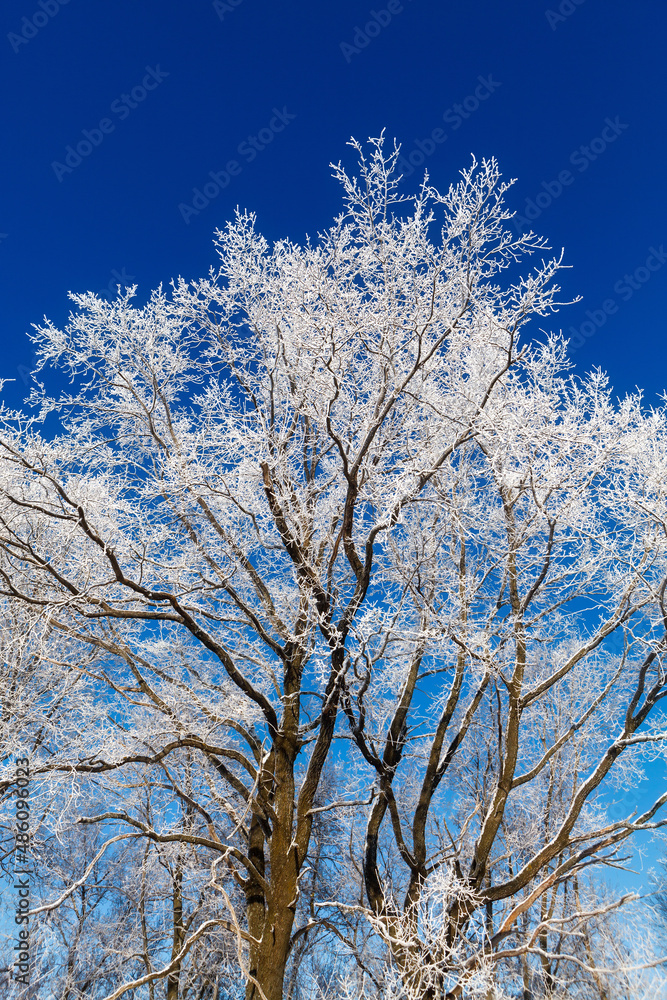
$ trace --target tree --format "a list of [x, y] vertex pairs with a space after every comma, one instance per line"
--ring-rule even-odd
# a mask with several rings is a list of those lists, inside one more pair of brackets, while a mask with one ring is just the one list
[[[206, 279], [158, 290], [138, 309], [132, 287], [110, 302], [92, 293], [72, 296], [77, 308], [63, 332], [47, 321], [35, 331], [39, 371], [55, 368], [70, 377], [71, 391], [34, 387], [32, 415], [3, 410], [0, 434], [0, 583], [6, 614], [22, 617], [9, 656], [31, 699], [15, 698], [3, 717], [3, 756], [31, 751], [35, 804], [34, 850], [40, 857], [50, 836], [93, 827], [103, 852], [132, 846], [135, 889], [161, 864], [164, 873], [134, 905], [142, 934], [117, 948], [110, 999], [163, 984], [168, 998], [237, 995], [233, 973], [221, 982], [210, 957], [245, 980], [246, 1000], [294, 997], [310, 940], [335, 940], [354, 971], [354, 989], [404, 997], [549, 996], [571, 988], [595, 997], [596, 976], [582, 956], [579, 931], [602, 907], [576, 908], [572, 886], [592, 865], [608, 863], [634, 830], [657, 827], [665, 793], [642, 816], [608, 823], [600, 796], [606, 777], [628, 782], [666, 736], [652, 710], [665, 694], [667, 457], [664, 409], [645, 410], [638, 395], [614, 404], [603, 376], [570, 377], [565, 344], [557, 334], [520, 346], [519, 332], [532, 318], [556, 311], [561, 256], [510, 280], [523, 257], [547, 246], [535, 234], [513, 235], [496, 161], [475, 162], [444, 195], [425, 182], [413, 198], [398, 194], [397, 149], [385, 156], [381, 138], [366, 153], [357, 143], [359, 177], [335, 166], [345, 210], [316, 244], [266, 243], [246, 212], [216, 234], [221, 263]], [[53, 887], [35, 910], [56, 914], [68, 891]], [[9, 769], [1, 785], [8, 803], [14, 787]], [[310, 990], [326, 988], [315, 964]], [[83, 874], [94, 881], [104, 853]], [[101, 978], [88, 994], [103, 996]]]

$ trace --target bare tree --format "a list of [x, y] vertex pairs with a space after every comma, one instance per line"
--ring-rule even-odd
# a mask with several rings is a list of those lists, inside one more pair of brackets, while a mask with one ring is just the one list
[[[410, 643], [380, 628], [368, 643], [355, 680], [348, 673], [344, 703], [355, 742], [376, 774], [379, 792], [368, 818], [364, 867], [369, 908], [403, 970], [412, 969], [414, 996], [461, 995], [460, 967], [465, 965], [481, 983], [479, 914], [483, 913], [492, 967], [500, 960], [531, 953], [539, 959], [546, 996], [557, 988], [557, 966], [567, 965], [568, 923], [579, 921], [555, 905], [562, 887], [593, 863], [613, 863], [618, 847], [638, 828], [656, 828], [664, 794], [641, 816], [610, 824], [597, 794], [609, 774], [619, 783], [633, 784], [641, 761], [653, 757], [665, 736], [662, 720], [649, 723], [652, 709], [665, 695], [664, 465], [644, 432], [663, 418], [642, 415], [638, 399], [628, 400], [615, 416], [602, 378], [568, 384], [556, 374], [560, 366], [553, 343], [533, 354], [531, 367], [515, 381], [511, 372], [485, 412], [475, 437], [433, 481], [434, 490], [392, 535], [392, 565], [401, 598], [411, 605], [416, 638]], [[443, 865], [447, 869], [437, 945], [422, 936], [427, 923], [420, 898], [433, 878], [441, 881]], [[405, 872], [401, 880], [393, 867], [390, 880], [402, 890], [388, 893], [375, 854], [385, 817]], [[394, 700], [372, 703], [370, 678], [386, 662], [397, 665]], [[433, 837], [439, 819], [445, 823], [437, 842]]]
[[[35, 333], [40, 370], [54, 367], [71, 378], [72, 390], [33, 389], [33, 415], [3, 411], [0, 432], [0, 583], [8, 614], [20, 614], [25, 626], [13, 639], [14, 662], [35, 665], [37, 698], [14, 700], [4, 718], [3, 759], [29, 746], [44, 836], [78, 825], [97, 829], [101, 852], [134, 843], [137, 941], [130, 941], [107, 1000], [159, 985], [168, 998], [225, 996], [210, 957], [244, 981], [247, 1000], [291, 998], [311, 940], [336, 940], [355, 970], [355, 989], [413, 997], [502, 996], [521, 961], [538, 961], [545, 996], [559, 985], [557, 970], [574, 917], [553, 901], [586, 867], [608, 858], [634, 830], [654, 827], [664, 796], [640, 817], [608, 824], [594, 798], [609, 774], [625, 781], [665, 736], [652, 711], [664, 694], [667, 451], [663, 410], [644, 411], [638, 396], [614, 404], [602, 377], [568, 379], [565, 345], [557, 335], [520, 348], [519, 331], [530, 319], [556, 310], [558, 257], [511, 281], [520, 259], [546, 245], [531, 233], [516, 237], [506, 226], [505, 189], [494, 160], [472, 165], [444, 195], [425, 183], [414, 198], [398, 195], [397, 150], [385, 157], [382, 140], [373, 140], [368, 158], [358, 143], [359, 177], [334, 167], [344, 193], [344, 211], [317, 243], [268, 245], [245, 213], [216, 235], [221, 264], [207, 279], [155, 291], [144, 308], [133, 306], [134, 288], [110, 302], [91, 293], [72, 296], [78, 308], [63, 332], [47, 321]], [[56, 911], [79, 892], [80, 878], [62, 891], [47, 891], [35, 914]], [[162, 868], [165, 906], [151, 906], [144, 874]], [[341, 836], [338, 870], [324, 824]], [[334, 759], [346, 780], [328, 781]], [[1, 787], [12, 796], [10, 768]]]

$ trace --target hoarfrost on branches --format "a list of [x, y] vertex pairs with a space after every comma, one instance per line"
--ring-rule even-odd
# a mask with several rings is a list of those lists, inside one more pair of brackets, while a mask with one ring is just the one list
[[[342, 214], [315, 241], [269, 245], [245, 211], [215, 235], [220, 264], [204, 279], [157, 289], [140, 308], [130, 287], [111, 302], [92, 293], [71, 296], [76, 308], [63, 331], [46, 320], [34, 333], [38, 360], [30, 412], [0, 414], [0, 593], [3, 611], [2, 809], [9, 835], [14, 756], [31, 756], [36, 925], [49, 962], [39, 968], [40, 988], [66, 997], [236, 997], [242, 988], [248, 1000], [295, 1000], [320, 994], [399, 997], [612, 997], [613, 983], [658, 966], [655, 955], [634, 957], [611, 933], [618, 903], [595, 882], [596, 869], [623, 863], [622, 846], [638, 831], [660, 828], [664, 794], [640, 814], [608, 815], [607, 789], [639, 781], [646, 763], [665, 754], [665, 728], [656, 707], [667, 692], [667, 430], [664, 406], [648, 408], [638, 393], [616, 402], [602, 373], [574, 377], [561, 335], [520, 341], [523, 326], [557, 311], [560, 256], [544, 260], [545, 240], [512, 232], [496, 161], [474, 162], [443, 195], [426, 179], [414, 197], [400, 194], [397, 157], [379, 138], [357, 150], [358, 174], [333, 166], [344, 193]], [[49, 391], [52, 367], [69, 380], [62, 393]], [[522, 260], [533, 253], [541, 259], [521, 275]]]

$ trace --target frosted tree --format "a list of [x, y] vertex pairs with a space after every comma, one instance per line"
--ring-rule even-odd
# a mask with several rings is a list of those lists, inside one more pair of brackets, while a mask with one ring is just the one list
[[[574, 379], [559, 335], [519, 344], [522, 327], [557, 310], [559, 256], [519, 274], [523, 257], [547, 248], [534, 234], [513, 235], [496, 161], [475, 162], [444, 195], [425, 182], [414, 197], [399, 194], [396, 150], [385, 153], [381, 138], [359, 153], [358, 176], [334, 167], [345, 197], [342, 214], [315, 242], [267, 244], [246, 212], [216, 234], [220, 264], [206, 279], [157, 290], [140, 309], [130, 288], [111, 301], [91, 293], [72, 296], [77, 308], [63, 331], [47, 321], [35, 331], [39, 378], [26, 414], [3, 410], [0, 431], [0, 588], [7, 620], [20, 618], [5, 652], [17, 680], [2, 708], [3, 809], [11, 806], [13, 755], [31, 754], [37, 856], [92, 826], [98, 849], [84, 871], [42, 889], [33, 920], [52, 921], [123, 850], [132, 861], [136, 940], [109, 939], [114, 977], [86, 978], [87, 997], [236, 997], [242, 981], [247, 1000], [313, 995], [326, 979], [300, 980], [312, 940], [349, 956], [348, 987], [332, 966], [326, 988], [419, 998], [513, 995], [528, 979], [545, 997], [567, 987], [580, 953], [576, 904], [564, 889], [638, 830], [658, 826], [664, 796], [642, 815], [610, 822], [598, 794], [605, 782], [632, 782], [666, 737], [653, 709], [664, 695], [667, 453], [664, 410], [644, 408], [638, 395], [615, 404], [602, 375]], [[71, 389], [50, 390], [51, 368], [68, 377]], [[580, 973], [593, 990], [596, 976], [585, 961]]]

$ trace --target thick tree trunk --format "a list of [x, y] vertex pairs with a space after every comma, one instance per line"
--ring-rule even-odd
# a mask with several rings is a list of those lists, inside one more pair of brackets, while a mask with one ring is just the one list
[[246, 1000], [283, 1000], [285, 977], [293, 919], [286, 919], [287, 915], [284, 911], [280, 918], [268, 927], [262, 945], [258, 950], [256, 969], [254, 976], [255, 982], [249, 981], [246, 988]]
[[[262, 878], [268, 875], [266, 890], [257, 879], [251, 893], [247, 893], [249, 933], [260, 942], [250, 946], [250, 976], [246, 989], [246, 1000], [283, 1000], [285, 974], [297, 902], [300, 861], [294, 837], [295, 791], [294, 768], [299, 749], [295, 735], [298, 730], [298, 715], [292, 707], [286, 710], [281, 733], [272, 756], [273, 773], [271, 803], [273, 813], [270, 840], [266, 841], [260, 822], [252, 822], [250, 830], [250, 857]], [[265, 851], [268, 847], [269, 869], [267, 874]]]
[[283, 1000], [285, 973], [289, 954], [291, 937], [296, 907], [297, 883], [298, 872], [295, 852], [293, 848], [287, 855], [282, 866], [271, 880], [272, 894], [270, 905], [266, 908], [263, 921], [263, 930], [259, 945], [251, 947], [250, 979], [246, 987], [246, 1000]]

